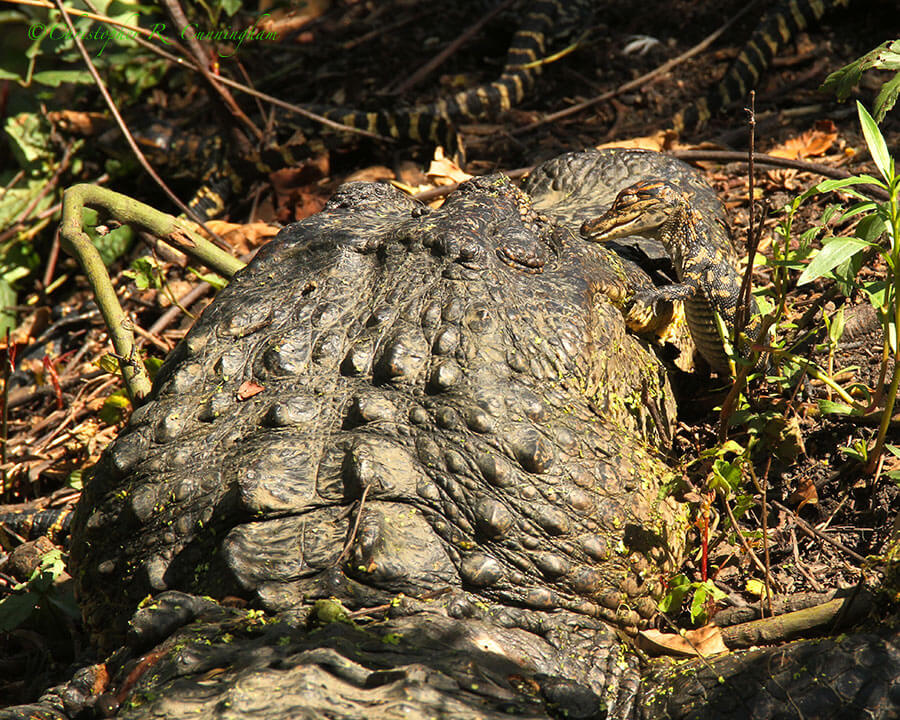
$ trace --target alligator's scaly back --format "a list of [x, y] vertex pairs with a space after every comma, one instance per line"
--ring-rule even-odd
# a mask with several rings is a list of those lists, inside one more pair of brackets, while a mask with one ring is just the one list
[[[628, 630], [657, 608], [651, 597], [677, 558], [688, 529], [674, 503], [658, 499], [666, 469], [646, 443], [670, 429], [674, 415], [663, 368], [643, 346], [625, 333], [621, 315], [604, 299], [607, 288], [645, 283], [648, 278], [535, 211], [529, 198], [497, 175], [464, 184], [438, 212], [418, 206], [390, 187], [361, 184], [344, 187], [322, 213], [285, 229], [220, 293], [159, 372], [150, 402], [138, 410], [87, 480], [73, 524], [71, 565], [85, 616], [91, 629], [115, 641], [135, 604], [144, 599], [129, 628], [128, 647], [5, 717], [73, 717], [120, 706], [122, 718], [303, 716], [356, 719], [360, 717], [610, 717], [782, 717], [786, 694], [804, 710], [890, 717], [898, 658], [896, 630], [817, 647], [810, 644], [772, 656], [704, 660], [705, 670], [681, 666], [640, 694], [638, 661], [603, 621]], [[654, 153], [575, 153], [538, 167], [528, 185], [544, 209], [568, 223], [594, 206], [577, 202], [585, 186], [612, 200], [619, 170], [658, 167], [700, 206], [691, 169]], [[248, 599], [250, 608], [229, 608], [169, 588]], [[355, 621], [339, 605], [363, 610]]]
[[172, 588], [251, 597], [273, 610], [336, 594], [355, 604], [384, 603], [396, 592], [418, 593], [458, 585], [507, 607], [563, 608], [633, 626], [656, 608], [648, 596], [659, 589], [654, 568], [677, 557], [680, 539], [668, 537], [669, 509], [656, 506], [656, 484], [665, 473], [641, 440], [666, 434], [674, 411], [661, 367], [626, 332], [619, 312], [604, 300], [603, 290], [628, 280], [603, 249], [585, 244], [531, 209], [531, 200], [498, 175], [465, 183], [438, 212], [416, 205], [389, 186], [349, 185], [318, 215], [283, 231], [217, 298], [159, 371], [152, 396], [97, 466], [76, 516], [72, 554], [88, 620], [95, 629], [118, 628], [137, 599]]

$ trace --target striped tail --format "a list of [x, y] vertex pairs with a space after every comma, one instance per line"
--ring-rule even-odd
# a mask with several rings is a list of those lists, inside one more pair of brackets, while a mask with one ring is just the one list
[[850, 0], [781, 0], [770, 12], [766, 13], [755, 31], [715, 89], [699, 100], [686, 107], [675, 116], [673, 124], [678, 132], [703, 127], [713, 114], [735, 102], [746, 100], [750, 90], [755, 88], [761, 75], [770, 64], [775, 55], [800, 32], [821, 19], [824, 14], [833, 8], [848, 5]]
[[10, 535], [14, 535], [27, 541], [36, 539], [43, 536], [47, 536], [55, 543], [59, 544], [68, 534], [75, 507], [75, 502], [60, 507], [41, 509], [28, 508], [5, 511], [0, 511], [0, 545], [6, 546], [10, 539]]

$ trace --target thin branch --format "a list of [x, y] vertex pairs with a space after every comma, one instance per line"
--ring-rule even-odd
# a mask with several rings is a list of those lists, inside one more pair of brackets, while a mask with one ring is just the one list
[[848, 548], [838, 541], [805, 522], [793, 511], [777, 501], [771, 501], [771, 504], [777, 508], [789, 514], [800, 529], [808, 535], [816, 537], [830, 544], [862, 565], [866, 564], [866, 559], [854, 551]]
[[212, 89], [217, 93], [234, 118], [244, 125], [255, 136], [258, 141], [263, 139], [263, 133], [241, 109], [228, 89], [222, 85], [208, 68], [209, 60], [204, 48], [193, 33], [189, 31], [190, 27], [181, 5], [175, 0], [161, 0], [179, 30], [182, 37], [186, 38], [194, 56], [196, 66]]
[[525, 133], [543, 125], [565, 118], [623, 93], [640, 87], [656, 77], [669, 71], [694, 56], [704, 51], [746, 13], [753, 7], [755, 3], [750, 3], [732, 17], [723, 25], [699, 43], [680, 55], [664, 63], [653, 70], [608, 92], [599, 95], [560, 111], [546, 116], [539, 120], [511, 131], [512, 136]]
[[[822, 175], [826, 177], [837, 179], [845, 179], [853, 176], [849, 172], [823, 164], [772, 156], [761, 153], [754, 153], [753, 158], [756, 163], [777, 167], [796, 169]], [[723, 162], [748, 162], [747, 154], [739, 151], [723, 151], [689, 150], [687, 151], [675, 151], [670, 153], [673, 157], [690, 162], [704, 161]], [[868, 185], [857, 185], [855, 189], [875, 199], [882, 200], [890, 199], [887, 192], [880, 188]]]
[[196, 222], [213, 237], [218, 238], [216, 234], [205, 227], [203, 220], [196, 213], [180, 200], [150, 165], [127, 126], [90, 57], [68, 14], [67, 10], [61, 0], [53, 0], [65, 22], [73, 40], [77, 47], [88, 70], [118, 125], [134, 155], [144, 169], [179, 209]]
[[398, 95], [407, 91], [419, 83], [429, 74], [442, 64], [474, 36], [487, 22], [511, 5], [516, 0], [504, 0], [469, 27], [440, 52], [392, 90], [391, 94]]

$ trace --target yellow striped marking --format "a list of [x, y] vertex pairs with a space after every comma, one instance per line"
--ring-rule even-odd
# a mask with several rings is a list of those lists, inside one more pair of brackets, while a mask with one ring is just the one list
[[791, 32], [787, 25], [785, 18], [781, 15], [778, 15], [776, 19], [778, 27], [778, 31], [781, 37], [783, 43], [787, 43], [791, 36]]
[[400, 131], [394, 116], [390, 115], [385, 118], [387, 124], [389, 128], [389, 134], [391, 137], [398, 138], [400, 137]]
[[[439, 132], [438, 133], [441, 123], [441, 118], [436, 115], [432, 117], [431, 123], [429, 129], [429, 138], [438, 138]], [[449, 128], [448, 130], [448, 137], [442, 140], [445, 141], [450, 141], [449, 132]]]
[[511, 76], [506, 84], [514, 86], [515, 96], [518, 99], [523, 98], [525, 94], [525, 89], [522, 80], [521, 76], [517, 74]]
[[519, 35], [523, 37], [528, 37], [532, 39], [540, 50], [543, 51], [544, 46], [545, 34], [528, 30], [523, 30]]
[[752, 76], [754, 85], [758, 81], [759, 75], [759, 71], [755, 65], [750, 59], [750, 58], [744, 49], [738, 56], [737, 60], [743, 63]]
[[420, 132], [420, 122], [422, 119], [422, 115], [419, 111], [414, 113], [410, 113], [408, 118], [409, 128], [409, 138], [415, 141], [422, 141], [423, 139]]
[[[767, 64], [766, 56], [762, 47], [755, 41], [751, 39], [744, 48], [744, 51], [748, 53], [748, 57], [752, 53], [761, 65]], [[748, 62], [754, 72], [755, 77], [758, 79], [758, 74], [761, 68], [757, 64], [757, 60], [749, 61]]]
[[[515, 63], [516, 65], [521, 64], [523, 65], [535, 61], [538, 57], [538, 52], [539, 48], [531, 48], [518, 47], [509, 49], [507, 56], [508, 61], [510, 56], [514, 55], [518, 56], [521, 55], [525, 56], [526, 60], [518, 61]], [[507, 67], [514, 65], [513, 62], [507, 62]]]
[[462, 115], [467, 116], [471, 116], [471, 111], [469, 107], [469, 100], [470, 96], [469, 91], [460, 94], [456, 99], [458, 106]]
[[476, 95], [482, 103], [482, 113], [486, 113], [492, 110], [491, 96], [483, 86], [476, 87]]
[[501, 109], [504, 111], [512, 107], [513, 104], [510, 99], [507, 83], [503, 82], [493, 83], [500, 97], [500, 101]]
[[806, 29], [806, 20], [802, 13], [797, 0], [792, 0], [789, 4], [789, 9], [797, 27], [800, 31]]
[[761, 38], [765, 43], [769, 49], [772, 56], [776, 55], [778, 51], [779, 47], [779, 43], [777, 39], [773, 37], [766, 32], [761, 33]]

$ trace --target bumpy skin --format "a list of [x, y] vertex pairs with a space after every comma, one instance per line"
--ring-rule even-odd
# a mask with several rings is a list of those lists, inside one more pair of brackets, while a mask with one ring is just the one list
[[[120, 632], [136, 601], [168, 589], [248, 597], [270, 611], [293, 607], [305, 598], [338, 595], [354, 606], [383, 603], [399, 591], [414, 595], [448, 586], [474, 591], [485, 601], [542, 609], [561, 608], [634, 626], [654, 608], [647, 594], [658, 589], [659, 570], [678, 556], [680, 532], [669, 533], [669, 509], [656, 506], [656, 483], [667, 472], [644, 443], [668, 432], [674, 410], [664, 374], [655, 358], [625, 331], [620, 314], [605, 298], [604, 291], [626, 294], [647, 280], [636, 269], [536, 214], [528, 198], [499, 176], [468, 182], [436, 213], [418, 206], [388, 186], [361, 184], [344, 187], [319, 215], [287, 229], [219, 296], [160, 370], [152, 397], [99, 463], [74, 520], [72, 557], [88, 623], [96, 630]], [[632, 172], [660, 156], [632, 152], [593, 154], [594, 171], [629, 160]], [[695, 183], [695, 173], [679, 163], [674, 172]]]
[[[650, 611], [660, 573], [677, 558], [685, 529], [677, 509], [657, 501], [657, 482], [666, 473], [649, 444], [673, 421], [669, 391], [657, 360], [630, 336], [603, 291], [646, 282], [636, 270], [534, 212], [530, 200], [499, 176], [468, 182], [437, 212], [418, 207], [388, 187], [347, 185], [319, 215], [286, 229], [218, 296], [162, 369], [150, 400], [105, 455], [85, 490], [73, 524], [72, 563], [86, 619], [96, 633], [116, 642], [135, 603], [150, 592], [157, 597], [134, 616], [126, 645], [101, 668], [86, 671], [33, 706], [11, 710], [0, 717], [72, 717], [86, 707], [119, 711], [119, 717], [501, 718], [655, 717], [653, 688], [668, 693], [669, 681], [661, 677], [641, 696], [638, 658], [620, 644], [608, 621], [629, 632]], [[634, 174], [661, 161], [643, 153], [587, 153], [562, 157], [536, 172], [530, 186], [540, 200], [552, 189], [563, 199], [545, 206], [562, 208], [608, 166], [626, 163]], [[243, 597], [269, 612], [227, 609], [182, 590]], [[350, 608], [384, 605], [351, 622], [340, 619], [330, 595]], [[767, 671], [766, 657], [738, 667], [743, 678]], [[838, 653], [826, 671], [855, 666], [855, 657]], [[594, 169], [578, 178], [566, 188], [564, 167]], [[107, 695], [96, 698], [93, 680], [109, 672]], [[700, 706], [711, 717], [729, 717], [714, 706]], [[877, 676], [898, 676], [896, 661]]]
[[897, 718], [900, 713], [900, 631], [886, 627], [877, 631], [795, 642], [779, 647], [736, 652], [716, 659], [709, 665], [694, 661], [680, 663], [662, 663], [645, 675], [640, 704], [642, 718], [655, 720], [731, 718], [758, 720], [766, 718], [827, 718], [831, 720], [867, 720]]

